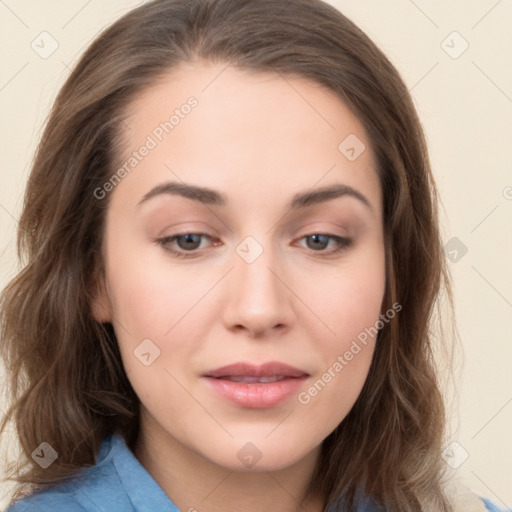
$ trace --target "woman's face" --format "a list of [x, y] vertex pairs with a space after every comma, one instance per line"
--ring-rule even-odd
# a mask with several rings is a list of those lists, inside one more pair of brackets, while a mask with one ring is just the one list
[[94, 193], [101, 202], [104, 190], [111, 191], [102, 250], [106, 269], [105, 291], [92, 306], [97, 321], [113, 321], [126, 373], [141, 402], [142, 436], [174, 444], [230, 470], [273, 470], [288, 467], [318, 449], [320, 443], [344, 419], [358, 397], [368, 373], [376, 337], [370, 329], [379, 320], [385, 288], [385, 265], [381, 191], [373, 154], [363, 126], [335, 94], [306, 79], [240, 71], [222, 64], [183, 63], [160, 83], [145, 92], [130, 106], [128, 119], [123, 126], [125, 145], [116, 176]]

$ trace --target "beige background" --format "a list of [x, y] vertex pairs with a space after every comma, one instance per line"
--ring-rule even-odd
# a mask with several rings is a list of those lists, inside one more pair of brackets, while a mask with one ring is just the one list
[[[446, 443], [458, 442], [447, 459], [467, 485], [503, 506], [512, 507], [512, 489], [510, 478], [512, 471], [512, 235], [512, 29], [512, 0], [468, 0], [446, 1], [406, 0], [381, 1], [330, 0], [333, 4], [361, 27], [384, 51], [398, 68], [410, 89], [426, 132], [433, 167], [443, 200], [442, 223], [445, 243], [454, 237], [467, 247], [467, 254], [450, 264], [454, 280], [457, 322], [465, 354], [464, 363], [456, 380], [459, 399], [453, 417], [453, 434]], [[2, 0], [0, 4], [0, 49], [2, 61], [0, 80], [1, 131], [0, 136], [0, 288], [15, 274], [17, 267], [14, 242], [16, 223], [33, 152], [51, 103], [78, 56], [100, 30], [140, 2], [124, 0], [70, 0], [66, 1]], [[42, 59], [30, 46], [39, 43], [43, 30], [59, 43], [56, 52]], [[4, 507], [9, 485], [0, 485], [0, 507]], [[51, 48], [49, 38], [44, 48]]]

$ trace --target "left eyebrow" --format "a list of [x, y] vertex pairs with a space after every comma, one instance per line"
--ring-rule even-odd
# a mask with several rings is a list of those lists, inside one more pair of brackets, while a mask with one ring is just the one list
[[294, 196], [290, 204], [291, 209], [297, 209], [321, 203], [330, 200], [345, 196], [356, 198], [368, 207], [373, 212], [372, 206], [368, 199], [360, 192], [349, 185], [341, 184], [337, 184], [322, 188], [299, 193]]
[[[181, 196], [190, 199], [209, 205], [224, 206], [228, 204], [227, 197], [221, 193], [213, 189], [184, 183], [172, 182], [168, 182], [158, 185], [145, 194], [138, 204], [138, 206], [156, 196], [164, 194]], [[294, 195], [289, 206], [293, 210], [303, 208], [341, 197], [348, 196], [359, 200], [373, 212], [372, 206], [368, 199], [360, 192], [349, 185], [341, 184], [336, 184], [313, 190], [301, 192]]]

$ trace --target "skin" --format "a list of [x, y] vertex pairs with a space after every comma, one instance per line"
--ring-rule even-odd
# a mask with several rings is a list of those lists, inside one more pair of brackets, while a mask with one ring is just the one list
[[[274, 408], [254, 409], [236, 406], [209, 388], [200, 376], [206, 371], [239, 361], [257, 364], [276, 360], [304, 370], [310, 375], [298, 391], [307, 391], [350, 346], [356, 336], [379, 319], [385, 288], [385, 265], [381, 189], [370, 144], [362, 124], [333, 92], [304, 78], [238, 70], [229, 65], [197, 62], [182, 64], [129, 105], [121, 162], [142, 145], [152, 131], [193, 95], [199, 103], [111, 192], [102, 247], [106, 277], [92, 310], [97, 322], [113, 322], [128, 378], [141, 401], [141, 434], [132, 452], [181, 510], [226, 511], [238, 504], [253, 512], [273, 510], [323, 510], [318, 499], [304, 499], [305, 487], [311, 478], [321, 443], [349, 412], [365, 383], [374, 349], [374, 338], [307, 404], [300, 403], [296, 394]], [[207, 205], [178, 195], [160, 194], [137, 205], [154, 186], [170, 181], [184, 182], [216, 189], [228, 197], [228, 205]], [[334, 184], [348, 184], [366, 197], [370, 205], [347, 195], [295, 210], [288, 207], [293, 194]], [[204, 233], [191, 258], [173, 256], [156, 239], [186, 233]], [[349, 134], [355, 134], [367, 148], [352, 162], [337, 147]], [[250, 264], [235, 251], [248, 235], [255, 239], [264, 252]], [[144, 339], [150, 339], [161, 354], [147, 367], [133, 353]], [[236, 455], [249, 441], [257, 448], [262, 458], [249, 469]], [[313, 233], [349, 237], [354, 243], [337, 253], [328, 255], [339, 246], [333, 238], [314, 244]], [[177, 251], [188, 251], [184, 238], [166, 243]]]

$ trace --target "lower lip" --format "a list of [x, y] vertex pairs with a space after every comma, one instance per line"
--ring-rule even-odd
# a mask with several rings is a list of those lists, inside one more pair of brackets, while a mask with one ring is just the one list
[[261, 383], [254, 383], [248, 384], [210, 377], [205, 377], [206, 381], [216, 392], [236, 405], [241, 407], [258, 409], [269, 408], [276, 406], [283, 402], [292, 395], [297, 392], [307, 377], [288, 378], [275, 382]]

